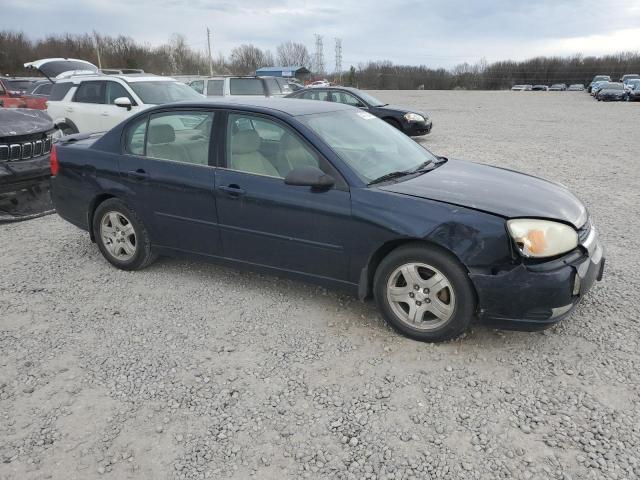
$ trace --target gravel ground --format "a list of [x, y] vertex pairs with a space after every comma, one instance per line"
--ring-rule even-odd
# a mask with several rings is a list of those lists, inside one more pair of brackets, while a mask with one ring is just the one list
[[640, 104], [598, 103], [582, 92], [373, 92], [386, 101], [421, 108], [433, 114], [435, 129], [423, 142], [436, 153], [519, 169], [565, 183], [587, 203], [608, 252], [606, 275], [567, 321], [543, 333], [498, 332], [480, 325], [455, 342], [434, 345], [405, 340], [385, 326], [372, 304], [309, 285], [213, 266], [163, 258], [145, 271], [130, 274], [110, 267], [84, 233], [55, 216], [0, 227], [0, 477], [4, 479], [80, 479], [107, 478], [200, 479], [279, 479], [286, 478], [379, 479], [628, 479], [640, 477], [640, 363], [638, 323], [640, 256], [631, 240], [640, 238], [638, 218], [640, 171]]

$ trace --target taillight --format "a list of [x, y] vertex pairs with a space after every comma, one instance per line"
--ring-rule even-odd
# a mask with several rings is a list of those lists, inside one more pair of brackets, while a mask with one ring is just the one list
[[56, 176], [58, 173], [59, 169], [59, 165], [56, 146], [55, 144], [51, 146], [50, 161], [51, 176]]

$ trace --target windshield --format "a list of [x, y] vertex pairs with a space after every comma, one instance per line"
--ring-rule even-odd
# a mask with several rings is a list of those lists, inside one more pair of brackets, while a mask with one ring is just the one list
[[593, 82], [598, 81], [607, 80], [607, 81], [611, 78], [608, 76], [597, 75], [599, 76], [595, 76]]
[[623, 90], [624, 86], [620, 83], [610, 83], [604, 85], [604, 89], [611, 90]]
[[367, 112], [349, 111], [340, 111], [297, 117], [315, 132], [326, 143], [336, 152], [345, 163], [349, 165], [362, 180], [367, 183], [391, 172], [413, 170], [430, 161], [436, 162], [436, 157], [417, 143], [395, 128]]
[[194, 90], [183, 83], [171, 81], [143, 81], [139, 82], [130, 82], [129, 85], [136, 94], [141, 99], [144, 104], [156, 105], [174, 102], [194, 100], [201, 100], [203, 97]]
[[362, 91], [358, 91], [358, 95], [367, 103], [371, 106], [376, 107], [387, 105], [387, 103], [383, 102], [372, 96]]

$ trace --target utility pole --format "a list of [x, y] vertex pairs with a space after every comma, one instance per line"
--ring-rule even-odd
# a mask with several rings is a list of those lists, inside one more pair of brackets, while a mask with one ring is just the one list
[[208, 51], [210, 76], [213, 76], [213, 63], [211, 49], [211, 32], [209, 28], [207, 26], [207, 37]]
[[101, 60], [100, 50], [98, 33], [94, 30], [93, 32], [94, 36], [95, 45], [97, 56], [99, 69], [102, 69]]
[[317, 74], [324, 77], [325, 71], [324, 59], [323, 46], [323, 40], [321, 35], [315, 34], [315, 68]]
[[335, 70], [334, 75], [338, 81], [339, 84], [342, 84], [342, 40], [339, 38], [335, 38]]

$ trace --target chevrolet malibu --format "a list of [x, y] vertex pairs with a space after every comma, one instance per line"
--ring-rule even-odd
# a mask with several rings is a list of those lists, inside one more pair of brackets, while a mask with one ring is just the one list
[[108, 262], [120, 269], [137, 270], [149, 265], [159, 255], [184, 256], [288, 276], [348, 290], [362, 299], [373, 296], [384, 319], [398, 331], [416, 340], [437, 341], [454, 338], [465, 331], [474, 317], [508, 328], [535, 329], [547, 327], [567, 316], [602, 274], [605, 259], [596, 231], [583, 204], [560, 184], [504, 169], [436, 156], [372, 114], [343, 104], [302, 100], [271, 99], [236, 102], [193, 102], [153, 107], [137, 114], [101, 136], [78, 135], [67, 137], [55, 147], [51, 160], [52, 197], [59, 216], [87, 231]]

